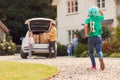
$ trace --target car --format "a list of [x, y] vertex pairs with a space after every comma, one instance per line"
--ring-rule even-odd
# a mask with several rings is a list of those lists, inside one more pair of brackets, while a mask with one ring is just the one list
[[[38, 55], [48, 57], [49, 51], [49, 38], [48, 40], [49, 34], [48, 33], [50, 29], [50, 23], [55, 20], [48, 18], [32, 18], [27, 20], [26, 19], [25, 24], [27, 24], [28, 28], [28, 31], [27, 31], [25, 36], [22, 40], [21, 51], [20, 52], [21, 58], [26, 59], [27, 59], [29, 51], [29, 43], [28, 39], [29, 37], [28, 38], [29, 31], [32, 31], [33, 35], [33, 36], [35, 43], [33, 44], [32, 55]], [[56, 46], [57, 48], [57, 45]], [[53, 50], [52, 51], [53, 53]]]

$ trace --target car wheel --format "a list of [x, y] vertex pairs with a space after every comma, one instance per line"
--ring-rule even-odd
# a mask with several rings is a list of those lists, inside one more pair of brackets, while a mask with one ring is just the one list
[[23, 52], [22, 48], [20, 52], [21, 58], [26, 59], [27, 59], [27, 54]]

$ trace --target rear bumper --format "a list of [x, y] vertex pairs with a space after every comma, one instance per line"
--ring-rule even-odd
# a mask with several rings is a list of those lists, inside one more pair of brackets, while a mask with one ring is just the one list
[[[35, 53], [49, 53], [49, 49], [47, 48], [34, 48], [31, 50]], [[28, 53], [29, 52], [29, 48], [27, 48], [23, 50], [24, 53]]]
[[[36, 53], [34, 54], [38, 53], [37, 54], [45, 53], [49, 53], [49, 47], [48, 49], [49, 44], [34, 44], [32, 50], [34, 53], [32, 54]], [[29, 51], [29, 46], [25, 47], [22, 46], [22, 49], [24, 53], [28, 53]], [[53, 49], [52, 52], [54, 52]], [[56, 47], [56, 49], [57, 49], [57, 48]]]

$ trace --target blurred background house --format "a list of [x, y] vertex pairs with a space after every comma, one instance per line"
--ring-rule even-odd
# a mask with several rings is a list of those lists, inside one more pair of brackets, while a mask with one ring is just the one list
[[6, 41], [6, 34], [9, 30], [0, 20], [0, 39], [4, 41]]
[[69, 42], [71, 42], [73, 37], [73, 33], [77, 31], [78, 30], [82, 29], [84, 27], [80, 24], [83, 24], [85, 20], [88, 16], [88, 9], [92, 6], [98, 6], [104, 13], [105, 18], [102, 24], [103, 27], [116, 27], [118, 23], [117, 18], [116, 18], [119, 14], [120, 16], [120, 0], [53, 0], [52, 4], [53, 6], [57, 6], [57, 23], [58, 33], [58, 37], [57, 41], [61, 43], [61, 44], [65, 44], [65, 45]]

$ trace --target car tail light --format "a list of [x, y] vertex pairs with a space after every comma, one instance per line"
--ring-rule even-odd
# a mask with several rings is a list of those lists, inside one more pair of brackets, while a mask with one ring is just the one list
[[24, 48], [29, 48], [29, 46], [25, 46]]

